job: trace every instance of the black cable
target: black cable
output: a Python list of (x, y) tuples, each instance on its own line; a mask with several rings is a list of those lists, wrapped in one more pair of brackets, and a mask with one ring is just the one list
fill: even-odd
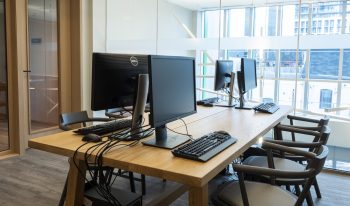
[[(155, 130), (152, 128), (148, 128), (132, 134), (134, 135), (143, 134), (140, 138), (136, 138), (131, 142), (127, 143), (123, 143), (117, 139), (111, 139), (93, 145), (86, 150), (84, 156), (84, 161), (89, 173), (88, 173), (95, 184), (95, 188), (98, 194), (102, 197), (109, 203), (115, 205), (120, 205), (119, 201), (111, 194), (111, 186), (114, 182), (117, 177), (117, 174), (111, 182), (110, 180), (110, 175), (113, 175), (113, 171), (109, 173), (104, 171), (103, 162), (103, 156), (108, 153), (111, 149), (116, 148), (120, 149), (126, 147), (131, 147), (137, 145), (142, 137), (147, 136)], [(124, 136), (124, 138), (132, 136), (130, 132), (135, 130), (144, 128), (150, 125), (145, 125), (136, 128), (130, 129), (121, 130), (114, 133), (116, 135)], [(75, 159), (76, 154), (81, 147), (87, 144), (86, 142), (75, 151), (74, 157)], [(141, 125), (144, 123), (145, 119), (141, 119)], [(89, 182), (89, 180), (85, 177), (85, 181)], [(76, 162), (75, 164), (78, 169)]]
[(169, 127), (166, 126), (167, 129), (175, 133), (182, 135), (187, 136), (193, 141), (194, 140), (192, 136), (192, 135), (189, 134), (188, 131), (187, 125), (185, 121), (181, 118), (178, 120), (181, 120), (183, 122), (186, 129), (186, 135), (185, 133), (181, 133), (169, 128)]

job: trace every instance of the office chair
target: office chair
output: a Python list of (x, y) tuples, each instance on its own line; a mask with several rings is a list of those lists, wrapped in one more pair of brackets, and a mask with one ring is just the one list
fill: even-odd
[[(275, 151), (272, 152), (273, 158), (271, 162), (270, 161), (266, 150), (266, 156), (251, 156), (245, 159), (243, 162), (244, 165), (256, 166), (274, 168), (282, 170), (301, 171), (305, 170), (306, 167), (299, 162), (304, 162), (308, 160), (304, 156), (300, 156), (283, 152), (278, 153)], [(264, 140), (267, 142), (285, 146), (293, 147), (298, 148), (306, 148), (310, 152), (317, 153), (323, 145), (324, 146), (327, 142), (330, 134), (330, 130), (328, 126), (323, 126), (320, 132), (318, 132), (285, 126), (280, 125), (277, 129), (282, 131), (293, 132), (299, 134), (308, 135), (314, 137), (314, 142), (309, 143), (303, 142), (292, 141), (282, 140)], [(298, 195), (300, 192), (299, 185), (304, 185), (304, 179), (294, 180), (283, 178), (275, 179), (276, 184), (281, 185), (286, 185), (288, 190), (290, 186), (295, 186), (296, 192)], [(313, 183), (316, 193), (320, 190), (315, 176)], [(258, 176), (257, 180), (258, 179), (265, 181), (267, 181), (269, 177), (263, 176)], [(308, 198), (308, 204), (312, 206), (312, 200)]]
[[(323, 118), (319, 119), (315, 119), (297, 116), (291, 115), (287, 115), (287, 119), (289, 119), (290, 125), (286, 125), (280, 124), (276, 126), (278, 126), (282, 125), (283, 126), (290, 126), (295, 128), (304, 129), (315, 131), (319, 131), (321, 130), (323, 126), (327, 126), (329, 122), (329, 116), (324, 116)], [(274, 129), (275, 139), (283, 139), (283, 138), (282, 134), (277, 134), (276, 132), (280, 131), (279, 130), (275, 130)], [(292, 141), (296, 141), (295, 133), (293, 132), (291, 132), (291, 137)], [(300, 124), (315, 124), (311, 126), (300, 126)], [(299, 125), (294, 125), (297, 123), (299, 123)]]
[[(292, 205), (300, 206), (306, 198), (311, 196), (309, 190), (314, 180), (316, 175), (320, 173), (323, 167), (328, 154), (328, 148), (325, 146), (320, 146), (318, 152), (314, 153), (267, 142), (263, 142), (262, 147), (268, 152), (269, 162), (272, 162), (272, 150), (277, 150), (283, 152), (305, 157), (308, 161), (308, 164), (304, 170), (298, 171), (285, 170), (255, 166), (234, 164), (233, 168), (238, 174), (239, 182), (235, 181), (227, 183), (222, 186), (212, 195), (212, 199), (215, 205), (242, 205), (246, 206), (251, 205), (267, 206)], [(283, 188), (276, 186), (279, 178), (289, 179), (297, 181), (303, 178), (303, 189), (299, 196), (296, 196)], [(244, 180), (244, 174), (250, 174), (269, 177), (269, 184), (267, 183), (255, 182)]]
[[(63, 113), (60, 115), (59, 124), (59, 128), (65, 131), (68, 131), (74, 129), (70, 126), (73, 126), (79, 124), (85, 127), (85, 125), (86, 127), (88, 122), (106, 122), (111, 121), (114, 119), (106, 118), (100, 118), (96, 117), (90, 118), (87, 113), (87, 111), (83, 111), (79, 112)], [(129, 178), (130, 182), (131, 191), (135, 193), (135, 186), (133, 172), (128, 172), (129, 176), (124, 175), (125, 171), (121, 171), (119, 168), (117, 174), (123, 177)], [(66, 196), (68, 175), (61, 195), (59, 206), (63, 206)], [(95, 171), (91, 181), (85, 185), (88, 190), (97, 180), (97, 172)], [(112, 176), (114, 168), (108, 167), (104, 167), (103, 169)]]
[[(274, 139), (277, 140), (281, 140), (285, 139), (282, 132), (284, 130), (281, 128), (291, 127), (297, 129), (301, 129), (320, 132), (323, 127), (323, 126), (327, 126), (329, 122), (329, 116), (326, 115), (320, 119), (315, 119), (297, 116), (291, 115), (287, 115), (287, 119), (289, 119), (289, 125), (281, 124), (281, 123), (274, 127)], [(254, 145), (244, 152), (243, 156), (243, 160), (251, 156), (266, 156), (266, 152), (264, 151), (259, 147), (255, 145)], [(321, 194), (317, 181), (315, 181), (314, 186), (318, 199), (322, 197)], [(290, 132), (291, 138), (292, 141), (296, 141), (296, 139), (295, 132), (292, 130), (288, 132)], [(311, 141), (313, 142), (317, 142), (317, 137), (313, 137), (315, 138)], [(322, 143), (325, 145), (327, 144), (328, 138)], [(265, 138), (265, 140), (270, 140), (273, 138)], [(286, 157), (291, 159), (293, 155), (289, 155), (289, 157)], [(292, 158), (296, 161), (298, 161), (296, 157)], [(303, 162), (303, 158), (300, 159), (299, 162)], [(299, 125), (304, 125), (307, 124), (307, 126), (301, 126)], [(308, 151), (312, 151), (310, 147)]]

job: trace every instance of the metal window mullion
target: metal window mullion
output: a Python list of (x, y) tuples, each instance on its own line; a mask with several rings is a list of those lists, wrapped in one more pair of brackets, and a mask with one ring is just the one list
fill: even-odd
[(347, 1), (345, 0), (343, 1), (342, 10), (343, 8), (342, 15), (342, 23), (341, 34), (345, 34), (346, 26), (346, 17), (347, 11), (346, 13), (347, 7)]
[[(342, 83), (341, 79), (342, 81), (343, 65), (344, 51), (345, 50), (341, 48), (339, 51), (339, 64), (338, 69), (339, 67), (338, 73), (338, 77), (337, 90), (337, 94), (336, 107), (340, 107), (341, 103), (341, 93), (342, 87)], [(340, 115), (340, 112), (338, 111), (335, 113), (338, 115)]]
[(313, 5), (311, 2), (309, 5), (309, 10), (308, 21), (308, 25), (306, 25), (308, 29), (308, 30), (307, 34), (310, 35), (312, 33), (311, 28), (312, 30), (311, 26), (312, 28), (312, 13)]
[(275, 76), (276, 80), (275, 81), (275, 86), (274, 97), (276, 103), (278, 99), (279, 101), (279, 94), (280, 78), (279, 80), (280, 74), (280, 57), (281, 57), (280, 53), (281, 49), (277, 49), (276, 52), (276, 62), (275, 66), (276, 64)]
[(306, 51), (305, 72), (306, 76), (305, 76), (304, 93), (304, 101), (303, 108), (304, 110), (308, 110), (308, 101), (309, 87), (310, 71), (310, 64), (311, 58), (310, 49), (307, 49)]

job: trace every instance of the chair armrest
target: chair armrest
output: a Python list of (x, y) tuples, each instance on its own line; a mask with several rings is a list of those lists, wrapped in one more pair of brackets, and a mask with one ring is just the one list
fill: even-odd
[(302, 171), (292, 171), (275, 169), (263, 167), (254, 166), (237, 164), (233, 164), (233, 167), (234, 171), (252, 174), (261, 175), (271, 176), (275, 177), (286, 178), (307, 178), (316, 174), (314, 169), (309, 169)]
[(280, 131), (284, 131), (298, 133), (302, 134), (315, 136), (319, 136), (320, 134), (319, 132), (306, 129), (299, 128), (292, 126), (288, 126), (279, 124), (279, 125), (276, 126), (275, 129)]
[(291, 120), (295, 120), (308, 122), (313, 123), (317, 123), (320, 121), (318, 120), (309, 118), (297, 116), (291, 115), (287, 115), (287, 118)]
[(269, 150), (278, 150), (282, 152), (286, 152), (287, 153), (296, 155), (303, 156), (307, 158), (312, 159), (316, 157), (316, 154), (311, 152), (305, 151), (298, 149), (285, 146), (268, 142), (264, 141), (262, 145), (262, 148)]
[(266, 142), (272, 143), (289, 147), (307, 148), (315, 148), (320, 146), (323, 144), (320, 142), (309, 142), (311, 143), (305, 142), (292, 141), (284, 140), (263, 140)]
[(314, 127), (299, 126), (293, 125), (286, 125), (280, 124), (284, 126), (292, 127), (300, 129), (309, 130), (315, 131), (319, 131), (321, 127), (316, 126)]

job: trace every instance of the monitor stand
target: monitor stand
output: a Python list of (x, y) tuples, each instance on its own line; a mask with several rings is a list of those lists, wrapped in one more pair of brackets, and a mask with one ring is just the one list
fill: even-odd
[(172, 135), (167, 135), (167, 130), (165, 125), (163, 125), (155, 128), (156, 132), (156, 137), (149, 140), (143, 142), (144, 145), (152, 146), (162, 148), (168, 149), (172, 149), (190, 140), (190, 138), (184, 135), (178, 135), (180, 134)]
[(132, 123), (130, 131), (130, 139), (139, 139), (144, 138), (152, 134), (152, 133), (143, 131), (142, 125), (144, 118), (143, 116), (145, 111), (145, 108), (147, 100), (149, 84), (149, 79), (148, 74), (139, 74), (138, 80), (138, 84), (136, 100), (135, 105), (133, 108)]
[(229, 87), (229, 93), (228, 102), (226, 101), (221, 102), (213, 104), (213, 106), (226, 107), (234, 107), (237, 105), (234, 103), (233, 102), (234, 97), (233, 99), (234, 84), (235, 74), (234, 72), (231, 72)]
[(244, 97), (243, 99), (244, 94), (240, 93), (239, 100), (239, 106), (234, 107), (237, 109), (242, 109), (249, 110), (253, 109), (254, 105), (249, 104), (245, 103), (244, 102)]

